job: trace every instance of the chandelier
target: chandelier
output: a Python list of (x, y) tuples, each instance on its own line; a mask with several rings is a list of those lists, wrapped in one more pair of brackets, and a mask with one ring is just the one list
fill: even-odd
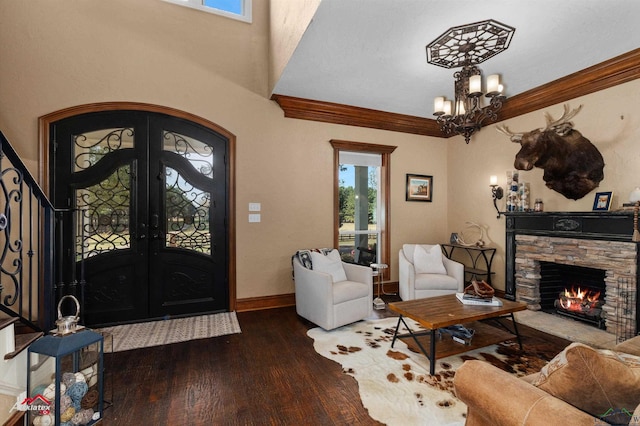
[[(455, 79), (454, 88), (454, 102), (443, 97), (436, 97), (434, 101), (434, 114), (442, 132), (447, 135), (458, 134), (462, 135), (468, 145), (472, 135), (482, 127), (482, 123), (488, 118), (495, 121), (506, 97), (502, 93), (503, 88), (498, 74), (490, 75), (486, 83), (486, 94), (482, 90), (482, 72), (476, 65), (507, 49), (516, 29), (493, 20), (487, 20), (471, 24), (450, 28), (438, 38), (426, 46), (428, 63), (447, 68), (462, 68), (453, 74)], [(488, 100), (488, 106), (482, 101), (483, 93)]]

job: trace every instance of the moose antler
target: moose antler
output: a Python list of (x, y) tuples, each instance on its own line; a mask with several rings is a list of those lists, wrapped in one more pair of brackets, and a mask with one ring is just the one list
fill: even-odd
[(547, 122), (547, 126), (544, 130), (552, 130), (559, 134), (563, 136), (569, 133), (573, 128), (573, 124), (569, 121), (578, 114), (583, 106), (582, 104), (578, 107), (570, 111), (570, 108), (568, 104), (564, 104), (564, 111), (561, 117), (555, 120), (553, 118), (548, 112), (544, 113)]
[(509, 136), (511, 141), (516, 143), (520, 143), (524, 134), (525, 133), (517, 133), (510, 131), (508, 127), (505, 125), (500, 125), (496, 127), (496, 130), (508, 136)]
[[(569, 121), (581, 111), (582, 105), (570, 111), (570, 106), (567, 104), (564, 105), (564, 111), (561, 117), (555, 120), (548, 112), (544, 113), (547, 125), (544, 129), (540, 128), (541, 131), (551, 130), (560, 135), (563, 136), (573, 130), (573, 124)], [(519, 133), (513, 132), (505, 125), (496, 126), (496, 130), (510, 137), (511, 142), (520, 143), (523, 137), (524, 133)]]

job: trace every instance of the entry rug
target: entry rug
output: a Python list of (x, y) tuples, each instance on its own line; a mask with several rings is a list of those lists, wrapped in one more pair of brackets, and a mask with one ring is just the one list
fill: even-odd
[(168, 344), (232, 334), (242, 333), (235, 312), (224, 312), (215, 314), (155, 321), (101, 328), (95, 331), (109, 334), (113, 337), (105, 337), (104, 346), (104, 352), (116, 352)]
[[(314, 349), (323, 356), (341, 364), (345, 373), (354, 377), (357, 381), (362, 402), (372, 418), (387, 425), (464, 425), (467, 406), (456, 398), (453, 385), (455, 371), (466, 359), (477, 359), (487, 361), (507, 371), (520, 376), (539, 371), (546, 363), (547, 353), (541, 357), (535, 354), (520, 353), (517, 343), (509, 342), (478, 349), (438, 360), (434, 377), (429, 374), (429, 360), (415, 348), (409, 348), (403, 341), (397, 340), (391, 349), (391, 343), (398, 318), (390, 318), (362, 321), (330, 331), (314, 328), (308, 331), (308, 336), (314, 339)], [(421, 327), (411, 320), (405, 319), (414, 331)], [(402, 324), (399, 332), (407, 333)]]

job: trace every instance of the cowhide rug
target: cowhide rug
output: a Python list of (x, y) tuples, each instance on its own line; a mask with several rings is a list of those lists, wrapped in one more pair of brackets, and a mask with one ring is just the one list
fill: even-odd
[[(518, 376), (529, 374), (540, 370), (556, 353), (545, 353), (545, 348), (529, 348), (525, 344), (525, 351), (521, 353), (516, 342), (507, 342), (478, 349), (458, 355), (437, 360), (436, 372), (434, 376), (429, 375), (429, 361), (417, 348), (409, 347), (403, 341), (397, 340), (393, 349), (391, 345), (397, 317), (362, 321), (330, 331), (315, 327), (306, 333), (314, 340), (314, 349), (321, 355), (342, 365), (343, 371), (357, 379), (362, 403), (373, 419), (388, 425), (464, 425), (466, 405), (456, 398), (453, 385), (455, 371), (465, 360), (472, 359), (484, 360)], [(407, 324), (415, 330), (421, 327), (409, 319)], [(401, 324), (400, 332), (407, 332)]]

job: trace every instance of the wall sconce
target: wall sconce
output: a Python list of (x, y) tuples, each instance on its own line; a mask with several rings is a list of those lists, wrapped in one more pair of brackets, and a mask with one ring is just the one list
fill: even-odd
[(497, 206), (497, 201), (503, 198), (504, 193), (502, 187), (497, 185), (497, 176), (493, 175), (490, 178), (490, 185), (492, 193), (493, 204), (497, 212), (497, 218), (500, 219), (501, 213)]

